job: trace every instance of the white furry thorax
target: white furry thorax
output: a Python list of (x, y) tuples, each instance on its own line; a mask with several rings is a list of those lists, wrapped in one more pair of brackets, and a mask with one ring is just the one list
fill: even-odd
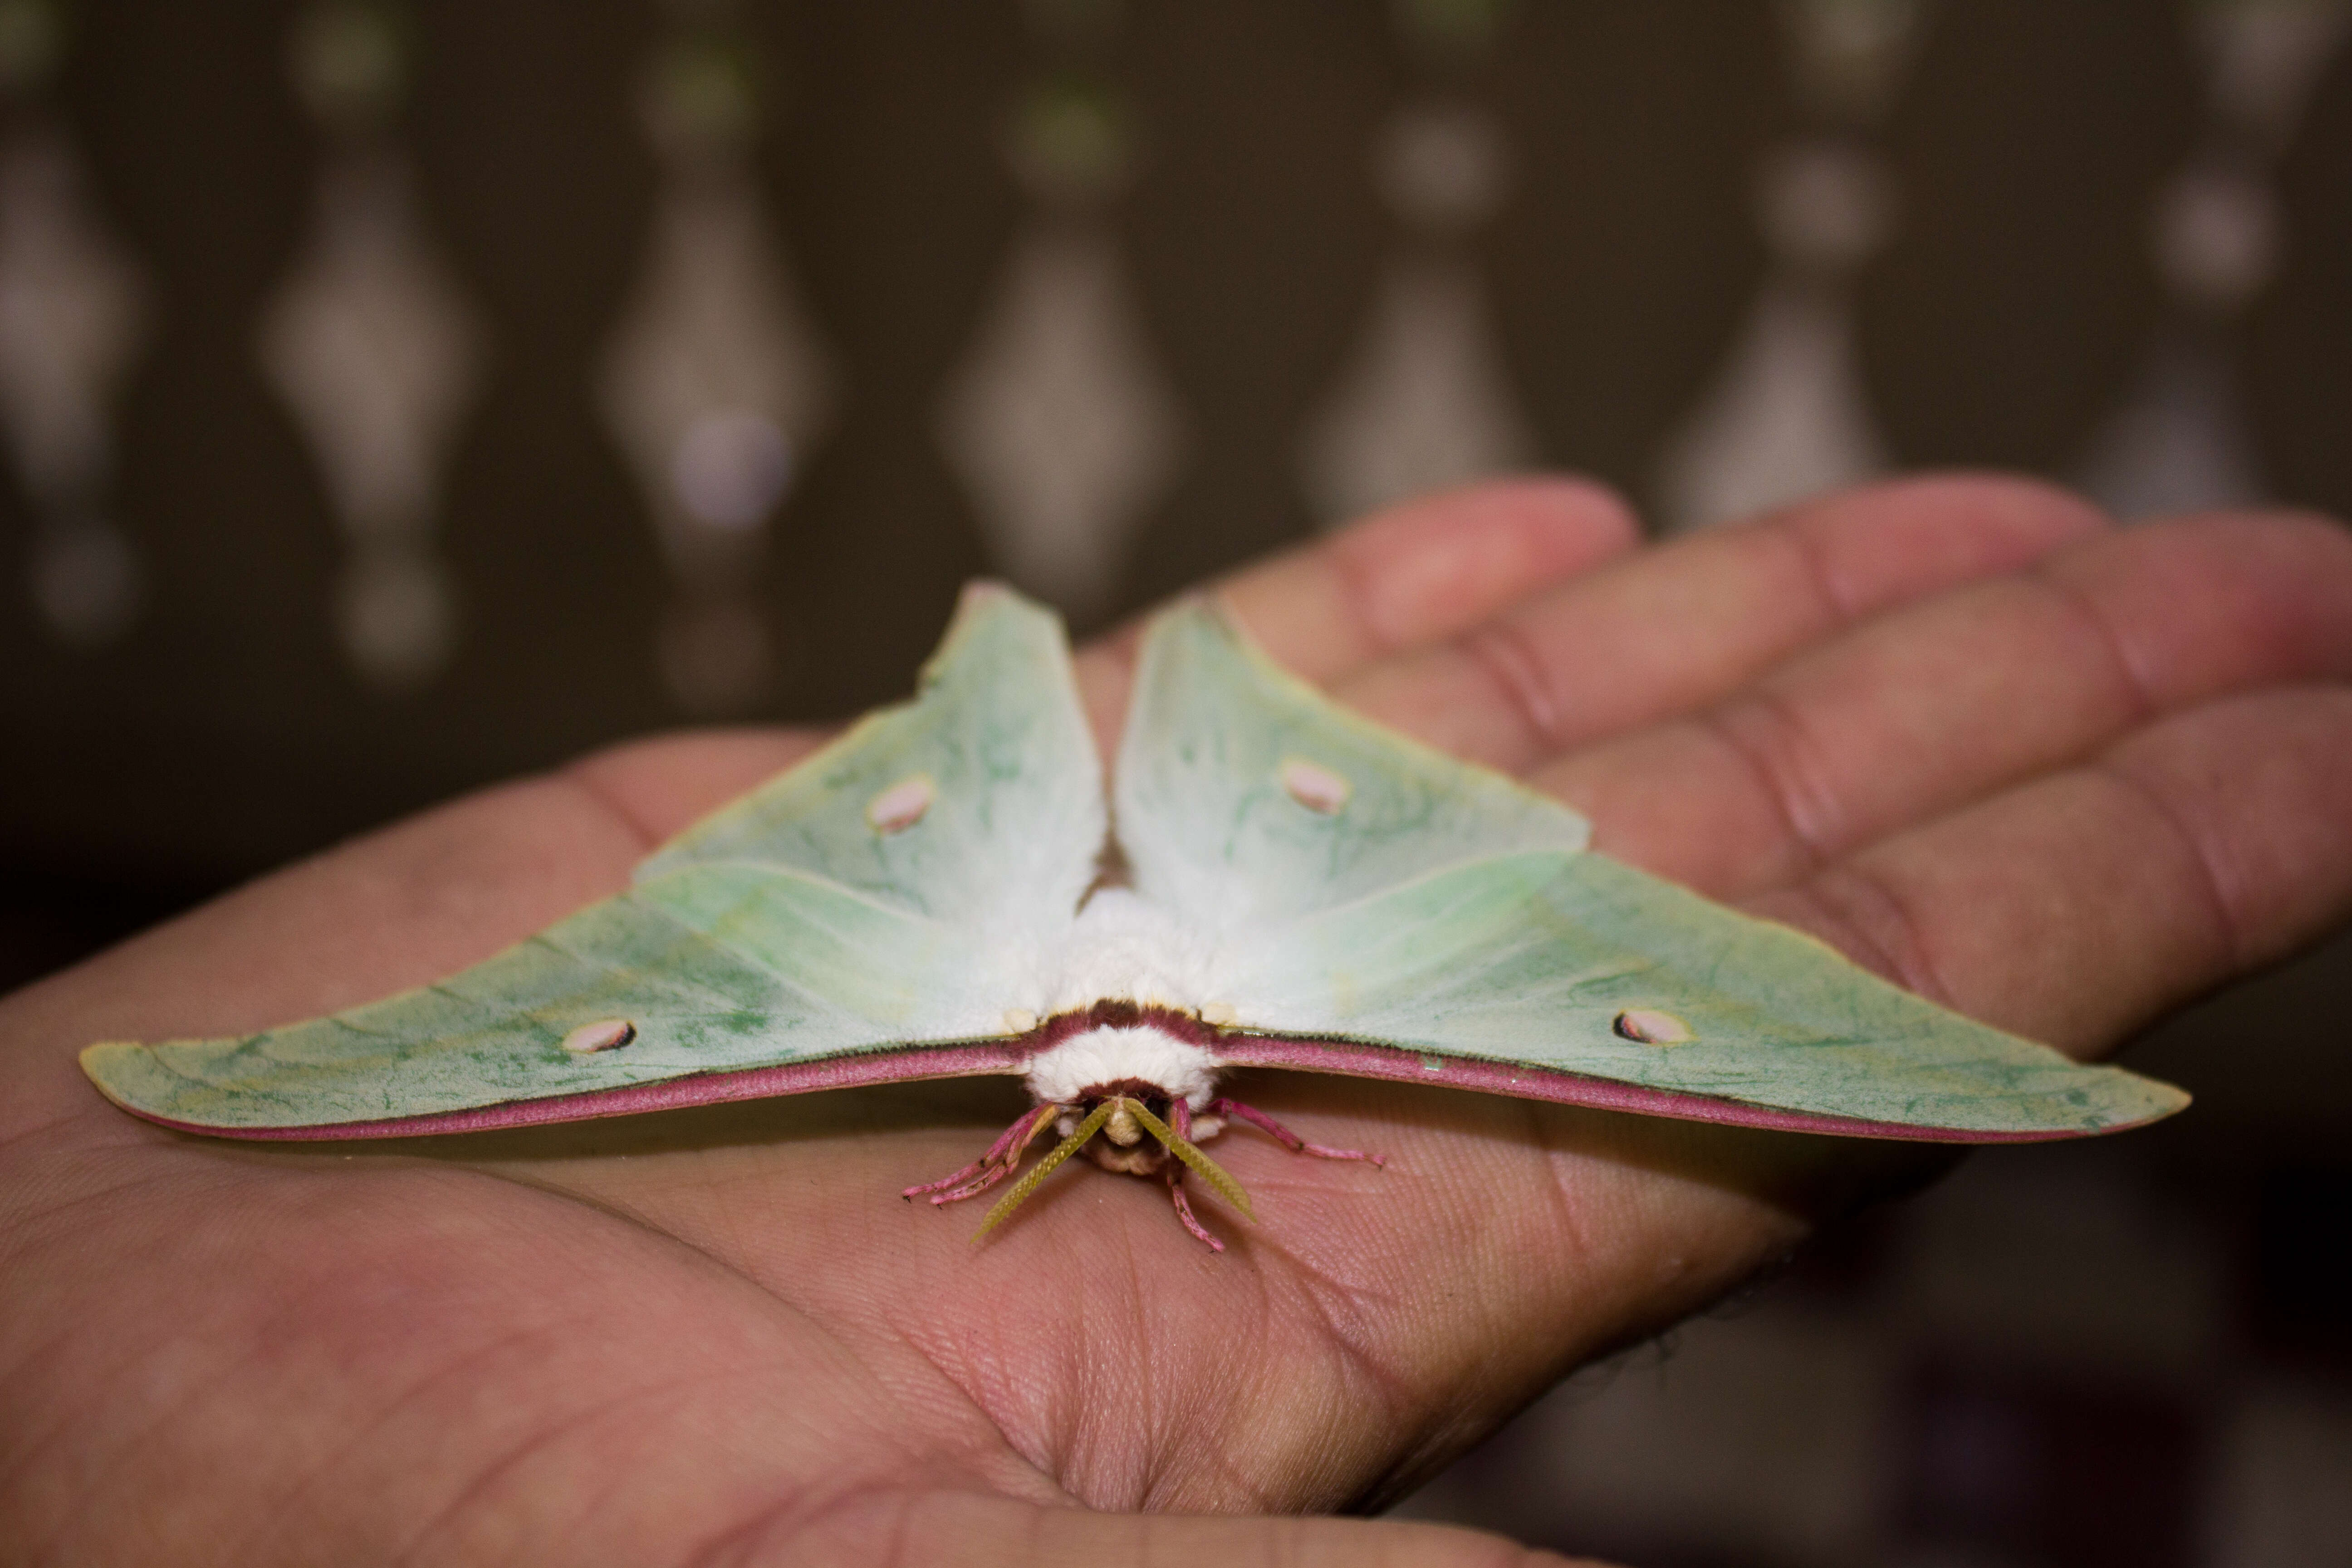
[(1216, 963), (1215, 942), (1124, 888), (1104, 888), (1088, 899), (1062, 939), (1034, 955), (1028, 989), (1036, 999), (1029, 1008), (1041, 1017), (1086, 1009), (1099, 1001), (1120, 1000), (1192, 1012), (1211, 1001)]

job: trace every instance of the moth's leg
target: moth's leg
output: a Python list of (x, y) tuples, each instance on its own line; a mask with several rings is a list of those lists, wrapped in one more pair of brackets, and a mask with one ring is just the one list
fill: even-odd
[[(1165, 1168), (1164, 1172), (1176, 1214), (1189, 1233), (1214, 1251), (1220, 1253), (1224, 1249), (1222, 1242), (1202, 1226), (1192, 1211), (1183, 1183), (1185, 1169), (1181, 1163), (1171, 1160)], [(1183, 1103), (1180, 1098), (1175, 1103), (1180, 1106)]]
[(918, 1195), (935, 1194), (929, 1200), (936, 1205), (975, 1196), (1009, 1176), (1030, 1144), (1061, 1108), (1047, 1103), (1033, 1108), (1007, 1129), (982, 1157), (947, 1178), (903, 1190), (902, 1197), (909, 1200)]
[(959, 1185), (982, 1174), (997, 1160), (1033, 1112), (1027, 1113), (1002, 1134), (983, 1155), (948, 1177), (930, 1184), (909, 1187), (902, 1192), (902, 1196), (907, 1199)]
[(1329, 1159), (1360, 1161), (1384, 1169), (1385, 1156), (1358, 1151), (1339, 1149), (1310, 1142), (1301, 1138), (1264, 1112), (1231, 1098), (1219, 1098), (1209, 1108), (1209, 1113), (1244, 1121), (1273, 1136), (1293, 1152)]
[(1048, 1103), (1040, 1106), (1013, 1125), (983, 1158), (981, 1175), (930, 1198), (934, 1205), (959, 1202), (981, 1194), (1013, 1174), (1029, 1145), (1067, 1108)]
[(918, 1193), (930, 1193), (929, 1201), (936, 1206), (977, 1196), (1012, 1175), (1031, 1142), (1049, 1125), (1060, 1107), (1042, 1106), (1013, 1125), (981, 1160), (947, 1179), (908, 1191), (907, 1197)]

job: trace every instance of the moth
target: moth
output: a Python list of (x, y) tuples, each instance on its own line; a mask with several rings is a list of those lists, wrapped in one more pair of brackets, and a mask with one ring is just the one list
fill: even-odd
[(2090, 1067), (1927, 1003), (1792, 930), (1743, 915), (1589, 850), (1590, 824), (1559, 802), (1375, 726), (1277, 668), (1209, 600), (1181, 602), (1149, 626), (1108, 791), (1057, 618), (1003, 587), (970, 589), (913, 701), (870, 715), (824, 749), (664, 845), (635, 868), (632, 886), (449, 979), (379, 1003), (240, 1037), (92, 1045), (80, 1059), (97, 1087), (126, 1110), (178, 1129), (248, 1139), (374, 1138), (515, 1126), (883, 1081), (987, 1074), (1023, 1078), (1034, 1104), (977, 1162), (905, 1194), (954, 1203), (997, 1188), (1050, 1129), (1059, 1141), (999, 1198), (983, 1234), (1073, 1154), (1164, 1184), (1187, 1230), (1219, 1248), (1187, 1198), (1192, 1173), (1246, 1217), (1247, 1197), (1200, 1145), (1241, 1121), (1307, 1155), (1374, 1158), (1312, 1144), (1219, 1089), (1233, 1068), (1272, 1068), (1347, 1074), (1759, 1127), (1958, 1142), (2069, 1138), (2145, 1123), (2185, 1106), (2180, 1090), (2116, 1068)]

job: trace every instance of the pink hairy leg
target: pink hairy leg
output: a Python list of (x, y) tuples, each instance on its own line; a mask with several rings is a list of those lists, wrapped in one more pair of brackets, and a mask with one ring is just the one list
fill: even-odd
[(1345, 1150), (1312, 1143), (1301, 1138), (1264, 1112), (1230, 1098), (1219, 1098), (1209, 1107), (1209, 1113), (1243, 1121), (1268, 1133), (1294, 1152), (1328, 1159), (1361, 1161), (1381, 1169), (1385, 1167), (1385, 1156), (1350, 1150)]
[(1061, 1108), (1049, 1103), (1035, 1107), (1013, 1123), (981, 1158), (944, 1179), (903, 1190), (901, 1197), (909, 1200), (918, 1195), (932, 1194), (929, 1200), (935, 1205), (960, 1201), (979, 1194), (1006, 1178), (1016, 1168), (1023, 1153)]
[[(1224, 1250), (1222, 1242), (1201, 1225), (1192, 1210), (1183, 1184), (1185, 1169), (1181, 1161), (1171, 1159), (1164, 1169), (1173, 1205), (1180, 1220), (1190, 1234), (1217, 1253)], [(1170, 1122), (1178, 1136), (1189, 1142), (1192, 1137), (1192, 1114), (1188, 1102), (1181, 1094), (1171, 1098)]]
[(1221, 1253), (1224, 1250), (1223, 1243), (1202, 1225), (1195, 1215), (1183, 1185), (1185, 1168), (1180, 1162), (1171, 1159), (1163, 1170), (1176, 1214), (1188, 1232), (1213, 1250)]

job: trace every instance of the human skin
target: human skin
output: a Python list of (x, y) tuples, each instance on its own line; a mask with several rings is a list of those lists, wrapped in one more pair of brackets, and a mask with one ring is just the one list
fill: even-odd
[[(1073, 1167), (980, 1247), (975, 1205), (937, 1211), (894, 1194), (967, 1162), (1022, 1103), (1010, 1080), (898, 1085), (497, 1134), (332, 1146), (242, 1145), (159, 1130), (102, 1102), (74, 1063), (90, 1041), (243, 1032), (374, 998), (457, 970), (621, 886), (647, 847), (806, 752), (814, 731), (736, 729), (647, 740), (455, 802), (278, 872), (0, 1003), (0, 1563), (1063, 1564), (1495, 1568), (1553, 1560), (1475, 1532), (1321, 1515), (1396, 1499), (1574, 1367), (1702, 1307), (1854, 1205), (1930, 1178), (1948, 1157), (1914, 1147), (1699, 1125), (1402, 1085), (1260, 1073), (1238, 1089), (1314, 1141), (1384, 1152), (1388, 1169), (1296, 1158), (1242, 1130), (1215, 1149), (1257, 1205), (1256, 1226), (1203, 1204), (1230, 1250), (1212, 1257), (1172, 1222), (1161, 1187)], [(1754, 523), (1646, 549), (1613, 497), (1568, 479), (1496, 484), (1416, 502), (1232, 577), (1225, 597), (1273, 656), (1377, 719), (1552, 790), (1596, 821), (1597, 847), (1822, 938), (1934, 1000), (2091, 1059), (2165, 1010), (2307, 943), (2352, 912), (2352, 536), (2322, 519), (2219, 514), (2116, 531), (2080, 500), (2022, 480), (1955, 475), (1851, 490)], [(1099, 733), (1117, 732), (1132, 629), (1085, 652), (1080, 679)]]

